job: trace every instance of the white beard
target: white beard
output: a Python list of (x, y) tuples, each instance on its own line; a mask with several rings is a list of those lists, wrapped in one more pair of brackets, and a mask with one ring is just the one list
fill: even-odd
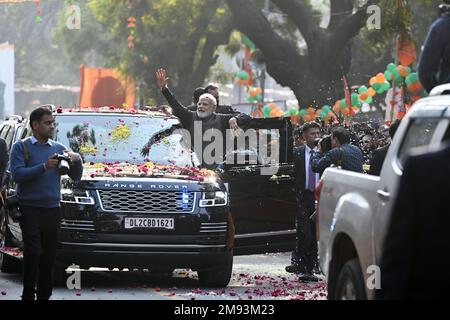
[(202, 119), (207, 118), (211, 116), (213, 112), (211, 111), (205, 112), (201, 112), (197, 110), (197, 116)]

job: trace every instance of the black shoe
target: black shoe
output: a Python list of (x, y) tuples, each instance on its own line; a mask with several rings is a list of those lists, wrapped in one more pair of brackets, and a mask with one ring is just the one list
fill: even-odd
[(304, 283), (314, 282), (318, 282), (320, 280), (314, 274), (310, 273), (305, 273), (300, 275), (299, 276), (299, 282)]
[(302, 273), (302, 271), (300, 267), (296, 265), (288, 265), (290, 266), (286, 266), (285, 270), (289, 273), (300, 274)]
[(24, 289), (22, 293), (21, 300), (28, 301), (32, 300), (36, 300), (36, 290), (26, 288), (28, 289)]

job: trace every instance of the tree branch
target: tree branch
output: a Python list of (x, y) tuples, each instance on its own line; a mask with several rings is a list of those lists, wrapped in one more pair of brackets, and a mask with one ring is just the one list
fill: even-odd
[(266, 63), (267, 71), (282, 85), (293, 88), (297, 87), (302, 80), (300, 76), (309, 73), (308, 62), (308, 58), (300, 56), (295, 46), (290, 43), (275, 32), (266, 18), (256, 7), (251, 0), (241, 1), (243, 0), (226, 0), (236, 23), (237, 28), (251, 38), (251, 39), (263, 53)]
[(185, 46), (185, 50), (179, 53), (179, 59), (185, 61), (185, 63), (181, 64), (183, 67), (182, 73), (187, 74), (192, 74), (194, 67), (194, 63), (192, 63), (195, 59), (196, 54), (199, 46), (200, 41), (212, 20), (219, 5), (221, 3), (217, 0), (206, 1), (199, 11), (207, 13), (197, 22), (195, 30), (191, 34), (187, 40)]
[(316, 21), (313, 16), (313, 12), (310, 6), (305, 4), (304, 1), (294, 0), (272, 0), (273, 4), (274, 2), (278, 8), (288, 15), (291, 20), (295, 23), (308, 45), (314, 43), (314, 37), (318, 34), (319, 28)]
[(199, 62), (193, 73), (193, 83), (196, 85), (201, 83), (205, 78), (211, 66), (215, 64), (218, 58), (218, 55), (215, 55), (215, 51), (219, 45), (226, 44), (229, 39), (230, 35), (234, 28), (234, 24), (231, 16), (226, 22), (224, 27), (218, 32), (213, 33), (213, 32), (208, 33), (206, 37), (206, 42), (202, 50), (201, 57)]
[(332, 31), (336, 29), (336, 27), (350, 16), (352, 15), (352, 10), (353, 12), (354, 5), (352, 0), (331, 0), (330, 3), (330, 22), (328, 28), (328, 30)]
[(344, 48), (350, 40), (358, 34), (363, 26), (366, 24), (368, 16), (367, 10), (368, 6), (378, 3), (378, 0), (370, 0), (354, 14), (348, 18), (342, 21), (335, 29), (332, 33), (329, 39), (329, 47), (338, 52)]

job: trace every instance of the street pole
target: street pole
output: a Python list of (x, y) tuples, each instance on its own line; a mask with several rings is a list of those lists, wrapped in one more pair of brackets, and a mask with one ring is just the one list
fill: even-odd
[(262, 103), (264, 108), (265, 92), (265, 84), (266, 72), (265, 65), (263, 69), (261, 72), (261, 77), (260, 82), (261, 80), (261, 84), (262, 94), (261, 92), (262, 98)]
[[(260, 82), (261, 80), (262, 98), (262, 105), (264, 108), (265, 92), (265, 87), (266, 71), (266, 67), (264, 62), (264, 66), (261, 72), (261, 77)], [(263, 12), (266, 18), (268, 18), (269, 12), (269, 0), (265, 0), (265, 2)]]

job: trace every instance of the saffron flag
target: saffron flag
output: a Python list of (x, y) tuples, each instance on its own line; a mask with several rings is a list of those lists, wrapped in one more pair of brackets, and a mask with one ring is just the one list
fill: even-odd
[(346, 76), (344, 74), (343, 78), (344, 84), (344, 91), (346, 103), (349, 111), (349, 115), (352, 116), (355, 114), (353, 110), (351, 100), (350, 89), (348, 85), (348, 81)]
[(124, 77), (117, 71), (112, 69), (96, 68), (89, 68), (81, 64), (80, 70), (81, 76), (80, 103), (80, 108), (112, 106), (117, 107), (122, 107), (126, 109), (134, 108), (135, 101), (136, 83), (131, 77)]
[(406, 66), (404, 67), (411, 65), (415, 60), (416, 62), (417, 56), (416, 47), (414, 42), (411, 37), (407, 34), (403, 35), (399, 35), (398, 39), (397, 40), (397, 49), (399, 58), (401, 65)]

